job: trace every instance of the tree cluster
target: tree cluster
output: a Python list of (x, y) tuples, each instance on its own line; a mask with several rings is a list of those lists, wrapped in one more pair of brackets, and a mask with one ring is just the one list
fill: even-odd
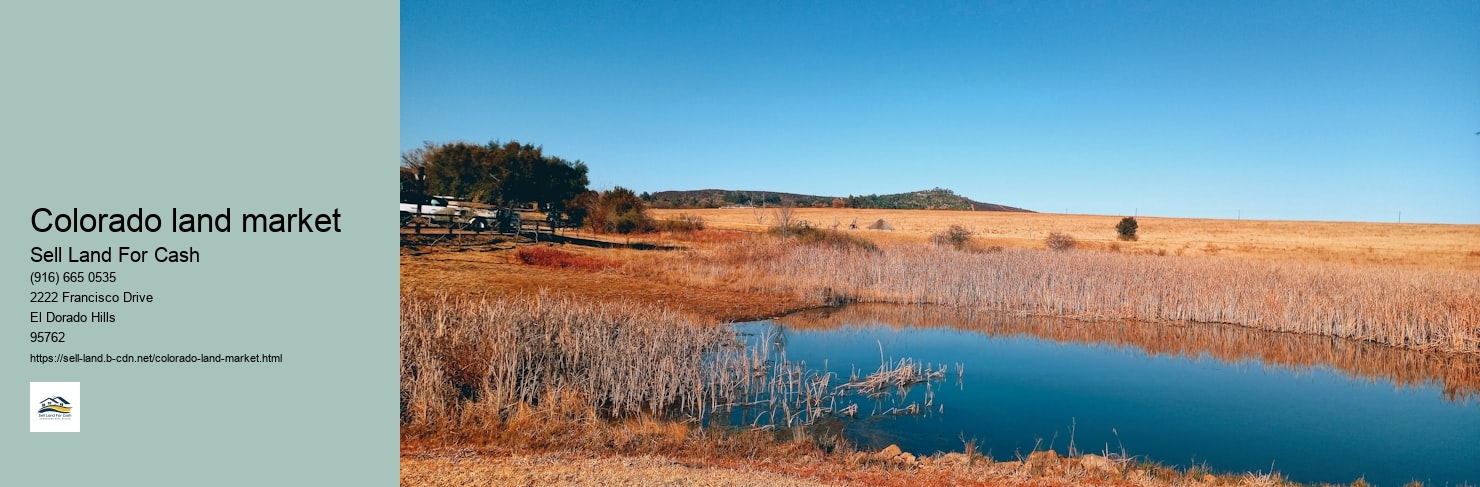
[(844, 201), (845, 206), (851, 208), (900, 209), (943, 209), (966, 210), (974, 209), (970, 200), (954, 193), (951, 189), (935, 188), (934, 189), (907, 193), (880, 195), (875, 194), (865, 195), (850, 195)]
[[(587, 191), (588, 169), (584, 163), (545, 155), (542, 147), (511, 141), (505, 144), (494, 141), (484, 145), (461, 142), (437, 144), (427, 142), (425, 146), (402, 154), (401, 180), (403, 193), (408, 192), (449, 196), (466, 200), (503, 206), (510, 205), (547, 204), (558, 210), (565, 209), (572, 198)], [(422, 182), (416, 179), (421, 172), (426, 176)]]

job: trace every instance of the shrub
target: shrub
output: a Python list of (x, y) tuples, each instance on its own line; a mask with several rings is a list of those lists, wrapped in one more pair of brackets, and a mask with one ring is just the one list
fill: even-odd
[(609, 233), (618, 233), (622, 234), (643, 233), (650, 231), (653, 227), (652, 221), (644, 212), (636, 211), (628, 211), (617, 213), (609, 222), (605, 230)]
[(658, 223), (658, 226), (661, 230), (676, 233), (690, 233), (704, 230), (705, 226), (705, 222), (703, 218), (697, 215), (679, 214), (677, 220), (665, 220)]
[(949, 245), (959, 250), (965, 248), (972, 238), (973, 233), (960, 225), (951, 225), (949, 228), (932, 236), (932, 242), (941, 246)]
[(877, 250), (877, 246), (871, 241), (865, 238), (834, 230), (827, 230), (810, 227), (793, 227), (788, 231), (778, 227), (773, 227), (767, 231), (770, 235), (783, 238), (790, 238), (805, 244), (810, 244), (845, 249), (855, 249), (871, 251)]
[(592, 191), (586, 191), (577, 195), (564, 204), (564, 212), (571, 224), (578, 226), (582, 226), (586, 224), (587, 217), (592, 211), (598, 207), (599, 197), (599, 193)]
[(1125, 217), (1117, 224), (1116, 229), (1119, 240), (1132, 241), (1137, 240), (1137, 235), (1138, 223), (1134, 217)]
[(1057, 232), (1054, 232), (1049, 234), (1045, 241), (1047, 249), (1057, 251), (1063, 251), (1072, 250), (1077, 244), (1075, 238), (1070, 235)]
[(595, 231), (606, 233), (643, 233), (653, 230), (655, 225), (647, 213), (647, 204), (632, 191), (621, 187), (617, 187), (610, 191), (603, 192), (592, 201), (587, 202), (591, 206), (586, 217), (587, 224)]

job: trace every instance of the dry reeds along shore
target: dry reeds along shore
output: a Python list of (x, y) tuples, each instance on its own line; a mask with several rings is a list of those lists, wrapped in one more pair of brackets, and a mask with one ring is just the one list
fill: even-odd
[(1411, 349), (1471, 353), (1480, 352), (1480, 272), (1386, 267), (1363, 267), (1211, 257), (1164, 257), (1110, 252), (1009, 249), (974, 252), (917, 244), (891, 245), (875, 251), (845, 244), (845, 239), (824, 239), (822, 244), (801, 244), (773, 238), (758, 237), (691, 253), (682, 259), (644, 258), (626, 265), (628, 272), (710, 286), (728, 284), (754, 291), (796, 293), (818, 303), (837, 302), (841, 296), (851, 300), (908, 304), (923, 303), (1089, 319), (1230, 323), (1264, 330), (1349, 338)]
[(621, 303), (584, 303), (566, 297), (539, 296), (473, 297), (403, 297), (401, 303), (401, 384), (403, 429), (412, 436), (462, 430), (471, 435), (493, 431), (517, 408), (533, 406), (556, 410), (573, 406), (594, 418), (644, 417), (694, 419), (718, 412), (728, 416), (734, 407), (752, 428), (803, 427), (842, 409), (839, 404), (849, 390), (877, 391), (941, 378), (945, 370), (932, 371), (909, 359), (881, 367), (878, 373), (833, 387), (833, 376), (786, 360), (784, 350), (772, 347), (770, 334), (746, 344), (730, 326), (699, 325), (692, 318), (657, 308)]
[(456, 428), (494, 427), (511, 406), (577, 401), (604, 417), (622, 417), (644, 412), (701, 411), (712, 383), (705, 357), (734, 338), (733, 331), (725, 327), (696, 325), (689, 317), (666, 310), (621, 303), (585, 303), (569, 298), (540, 295), (483, 299), (468, 297), (403, 297), (401, 303), (401, 387), (403, 428), (410, 433)]

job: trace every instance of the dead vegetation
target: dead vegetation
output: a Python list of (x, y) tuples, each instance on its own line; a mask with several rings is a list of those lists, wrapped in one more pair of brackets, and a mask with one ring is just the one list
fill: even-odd
[(448, 431), (473, 432), (491, 425), (508, 416), (513, 408), (577, 400), (594, 413), (607, 417), (624, 417), (643, 412), (662, 414), (671, 411), (703, 411), (707, 387), (713, 387), (705, 357), (734, 336), (724, 327), (697, 325), (692, 318), (668, 310), (621, 303), (585, 303), (564, 297), (538, 296), (485, 299), (457, 296), (425, 297), (405, 296), (401, 304), (401, 387), (403, 424), (411, 433)]
[(958, 224), (954, 224), (943, 231), (932, 235), (931, 242), (938, 246), (949, 246), (959, 250), (966, 249), (971, 242), (973, 232)]
[(1057, 251), (1062, 251), (1073, 250), (1077, 245), (1077, 240), (1072, 236), (1064, 233), (1052, 232), (1045, 238), (1045, 247), (1050, 250)]
[(748, 288), (793, 293), (821, 303), (832, 296), (845, 295), (849, 300), (909, 304), (923, 303), (1084, 319), (1227, 323), (1272, 331), (1339, 337), (1413, 349), (1468, 353), (1480, 352), (1480, 274), (1448, 270), (1350, 267), (1295, 262), (1278, 265), (1252, 259), (1175, 258), (1104, 252), (1052, 252), (1012, 249), (995, 252), (944, 252), (916, 245), (897, 245), (881, 251), (865, 251), (827, 246), (798, 246), (776, 241), (759, 240), (719, 246), (710, 253), (691, 252), (686, 259), (647, 259), (640, 264), (645, 275), (666, 275), (698, 285), (717, 276), (742, 276)]

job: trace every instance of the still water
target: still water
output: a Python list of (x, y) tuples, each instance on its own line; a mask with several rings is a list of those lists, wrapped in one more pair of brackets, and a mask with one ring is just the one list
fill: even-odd
[[(843, 435), (870, 448), (896, 444), (910, 452), (962, 451), (966, 439), (1000, 461), (1039, 450), (1124, 453), (1145, 460), (1184, 467), (1204, 465), (1215, 472), (1279, 472), (1294, 481), (1348, 483), (1360, 478), (1377, 485), (1400, 485), (1417, 479), (1428, 485), (1480, 484), (1480, 401), (1475, 400), (1480, 364), (1474, 357), (1422, 354), (1344, 340), (1267, 333), (1220, 325), (1174, 326), (1139, 323), (1094, 323), (992, 314), (973, 315), (943, 308), (857, 305), (839, 309), (815, 310), (773, 320), (736, 324), (737, 330), (750, 336), (770, 335), (773, 346), (785, 351), (786, 359), (848, 379), (855, 369), (865, 374), (877, 370), (882, 360), (912, 359), (952, 366), (945, 380), (912, 386), (905, 395), (876, 400), (855, 396), (846, 402), (859, 403), (859, 416), (844, 423)], [(897, 416), (870, 414), (907, 403), (922, 403), (927, 391), (935, 396), (927, 414)]]

